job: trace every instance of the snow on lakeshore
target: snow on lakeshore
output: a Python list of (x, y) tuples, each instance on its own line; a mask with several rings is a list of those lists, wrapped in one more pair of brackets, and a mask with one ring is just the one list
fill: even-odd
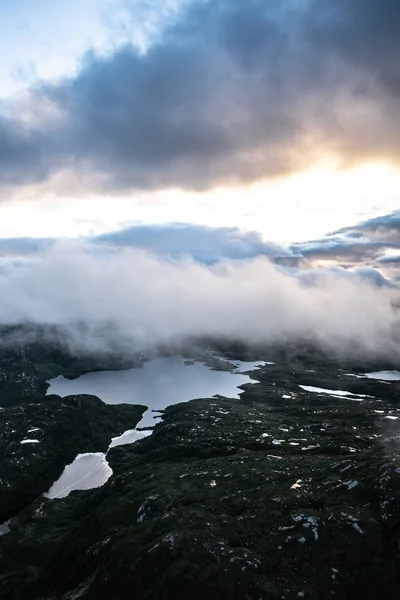
[(371, 397), (366, 395), (360, 394), (355, 394), (348, 391), (327, 389), (311, 386), (298, 385), (299, 387), (305, 391), (316, 393), (322, 393), (346, 398), (347, 397), (360, 398), (364, 398)]
[(385, 371), (378, 371), (366, 373), (361, 375), (361, 374), (346, 373), (346, 375), (350, 377), (354, 377), (358, 379), (369, 379), (378, 380), (387, 383), (391, 381), (400, 381), (400, 372), (396, 370), (387, 370)]
[(393, 370), (389, 371), (381, 371), (366, 373), (365, 376), (366, 378), (387, 381), (396, 381), (400, 380), (400, 372), (396, 370)]
[(73, 491), (78, 490), (87, 490), (100, 487), (106, 483), (111, 476), (113, 472), (107, 461), (104, 453), (98, 452), (92, 453), (78, 454), (72, 463), (66, 466), (59, 479), (55, 481), (49, 490), (44, 496), (50, 499), (65, 498)]

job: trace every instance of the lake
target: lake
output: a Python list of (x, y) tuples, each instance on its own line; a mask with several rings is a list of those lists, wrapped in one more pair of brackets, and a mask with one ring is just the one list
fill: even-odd
[(232, 361), (236, 368), (232, 371), (219, 371), (213, 370), (202, 362), (195, 361), (191, 364), (179, 355), (174, 357), (158, 358), (145, 363), (142, 367), (125, 370), (92, 372), (85, 374), (74, 380), (70, 380), (60, 376), (49, 381), (50, 385), (46, 394), (55, 394), (62, 397), (79, 394), (90, 394), (100, 397), (106, 404), (116, 404), (123, 403), (142, 404), (149, 407), (140, 423), (140, 428), (154, 424), (154, 416), (150, 410), (162, 410), (171, 405), (197, 398), (210, 397), (217, 394), (231, 398), (239, 398), (239, 386), (249, 383), (256, 383), (249, 376), (241, 373), (265, 365), (259, 361), (255, 362)]

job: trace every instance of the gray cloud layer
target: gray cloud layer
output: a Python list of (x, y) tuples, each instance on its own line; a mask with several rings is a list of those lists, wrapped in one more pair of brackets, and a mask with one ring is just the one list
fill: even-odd
[(207, 0), (190, 4), (181, 17), (145, 55), (139, 55), (131, 46), (124, 46), (108, 57), (87, 56), (77, 77), (52, 84), (39, 84), (22, 103), (17, 103), (0, 117), (0, 182), (3, 188), (44, 181), (59, 171), (72, 172), (80, 178), (82, 186), (116, 191), (170, 186), (205, 188), (222, 182), (249, 181), (302, 167), (320, 156), (322, 150), (338, 153), (346, 163), (369, 157), (382, 156), (397, 160), (400, 156), (400, 65), (400, 8), (398, 0), (332, 0), (278, 1)]
[(293, 255), (288, 249), (263, 240), (261, 234), (255, 231), (244, 231), (234, 227), (227, 227), (213, 228), (201, 225), (183, 224), (142, 225), (132, 226), (122, 230), (96, 236), (90, 240), (95, 243), (106, 243), (114, 246), (140, 248), (162, 255), (168, 255), (176, 258), (189, 256), (198, 262), (211, 264), (226, 259), (249, 259), (257, 256), (278, 257), (287, 257)]
[[(400, 280), (400, 212), (367, 221), (356, 226), (345, 228), (321, 239), (294, 244), (289, 247), (285, 247), (263, 240), (259, 232), (242, 230), (234, 227), (225, 227), (215, 228), (199, 225), (180, 223), (169, 223), (156, 225), (142, 224), (133, 225), (120, 230), (90, 237), (85, 240), (101, 251), (108, 247), (112, 251), (129, 248), (143, 250), (163, 258), (193, 260), (198, 263), (213, 265), (225, 260), (249, 260), (261, 256), (266, 257), (279, 266), (295, 270), (302, 269), (304, 279), (313, 280), (322, 273), (318, 269), (321, 263), (333, 270), (348, 269), (350, 275), (359, 277), (378, 285), (391, 285)], [(0, 255), (5, 260), (12, 260), (35, 254), (55, 246), (60, 241), (53, 238), (24, 238), (0, 239)], [(389, 250), (393, 251), (399, 249), (399, 256), (385, 254)]]
[[(288, 249), (263, 240), (260, 232), (243, 230), (233, 227), (227, 227), (213, 228), (201, 225), (178, 223), (169, 223), (157, 225), (134, 225), (118, 230), (85, 239), (93, 244), (124, 248), (128, 247), (146, 250), (164, 257), (168, 256), (173, 258), (190, 257), (200, 263), (212, 264), (225, 259), (249, 259), (260, 255), (275, 258), (293, 258), (293, 253)], [(50, 238), (6, 238), (0, 239), (0, 255), (11, 257), (29, 255), (53, 246), (60, 240)]]
[[(347, 267), (384, 268), (386, 275), (397, 281), (400, 281), (400, 211), (396, 211), (390, 214), (371, 219), (351, 227), (346, 227), (329, 235), (322, 239), (303, 243), (293, 244), (291, 250), (302, 255), (312, 262), (319, 261), (330, 261)], [(388, 255), (388, 251), (394, 253)]]

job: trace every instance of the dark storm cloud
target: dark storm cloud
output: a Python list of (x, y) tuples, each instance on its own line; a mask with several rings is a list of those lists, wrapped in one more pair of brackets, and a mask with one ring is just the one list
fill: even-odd
[(356, 65), (361, 66), (376, 74), (381, 84), (385, 86), (389, 92), (397, 95), (400, 91), (400, 71), (398, 61), (400, 22), (400, 8), (397, 0), (384, 0), (380, 2), (373, 0), (338, 0), (334, 4), (328, 0), (311, 3), (309, 33), (310, 37), (323, 49), (328, 48), (335, 55)]
[(400, 156), (400, 62), (400, 7), (397, 0), (355, 0), (263, 1), (215, 0), (193, 3), (182, 13), (181, 17), (146, 54), (138, 54), (133, 47), (125, 46), (107, 58), (87, 55), (78, 76), (53, 84), (41, 84), (31, 91), (31, 105), (51, 106), (51, 115), (40, 113), (23, 122), (16, 113), (13, 119), (2, 117), (0, 121), (0, 183), (9, 185), (43, 181), (63, 168), (81, 177), (86, 186), (120, 190), (174, 186), (200, 189), (223, 183), (246, 181), (287, 172), (310, 164), (324, 150), (339, 154), (347, 163), (367, 157), (383, 156), (397, 161)]
[[(4, 185), (9, 183), (20, 182), (25, 180), (34, 181), (43, 179), (51, 168), (50, 160), (46, 169), (41, 160), (41, 144), (40, 133), (26, 128), (16, 119), (5, 118), (0, 115), (0, 183)], [(50, 141), (46, 139), (46, 143)]]

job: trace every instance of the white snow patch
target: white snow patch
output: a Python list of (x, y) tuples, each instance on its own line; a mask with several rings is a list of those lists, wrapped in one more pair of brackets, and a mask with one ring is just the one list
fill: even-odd
[(348, 490), (355, 488), (359, 483), (356, 481), (350, 481), (352, 480), (345, 482), (344, 481), (343, 485), (347, 486)]
[(316, 393), (323, 393), (332, 395), (333, 394), (340, 397), (345, 397), (349, 396), (361, 398), (369, 397), (370, 396), (359, 394), (355, 394), (348, 391), (338, 390), (327, 389), (311, 386), (307, 386), (299, 385), (300, 388), (306, 391)]
[(297, 489), (301, 487), (302, 480), (300, 479), (299, 478), (296, 482), (296, 483), (293, 484), (290, 489)]
[[(236, 368), (235, 370), (248, 371), (258, 369), (263, 367), (264, 365), (269, 364), (275, 364), (273, 363), (267, 363), (263, 361), (244, 361), (236, 360), (235, 359), (234, 364)], [(231, 362), (228, 359), (227, 362)]]
[(20, 444), (32, 444), (40, 443), (40, 441), (36, 439), (25, 439), (21, 441)]
[(0, 525), (0, 536), (7, 534), (10, 530), (10, 528), (11, 520), (9, 520), (1, 524)]
[(311, 527), (314, 537), (314, 538), (317, 542), (319, 538), (318, 529), (318, 522), (317, 518), (310, 516), (309, 516), (302, 514), (298, 514), (300, 515), (295, 515), (291, 518), (297, 523), (303, 521), (303, 527), (307, 529)]
[(385, 419), (396, 420), (400, 417), (389, 415), (388, 415), (384, 417)]
[(365, 377), (365, 375), (360, 375), (348, 373), (345, 373), (344, 375), (357, 378), (360, 379), (366, 378)]
[(331, 394), (332, 399), (333, 398), (344, 399), (355, 402), (361, 402), (363, 401), (361, 397), (351, 396), (347, 396)]
[(170, 534), (168, 534), (162, 538), (162, 542), (168, 543), (171, 549), (172, 548), (173, 548), (175, 544), (175, 539), (174, 535)]
[(376, 379), (386, 381), (395, 381), (400, 380), (400, 372), (396, 370), (389, 370), (387, 371), (380, 371), (367, 373), (366, 372), (365, 377), (371, 379)]
[(50, 499), (63, 498), (67, 496), (74, 490), (87, 490), (100, 487), (106, 483), (111, 476), (113, 472), (107, 461), (104, 453), (99, 452), (93, 453), (78, 454), (72, 463), (66, 466), (59, 479), (55, 482), (44, 496)]

